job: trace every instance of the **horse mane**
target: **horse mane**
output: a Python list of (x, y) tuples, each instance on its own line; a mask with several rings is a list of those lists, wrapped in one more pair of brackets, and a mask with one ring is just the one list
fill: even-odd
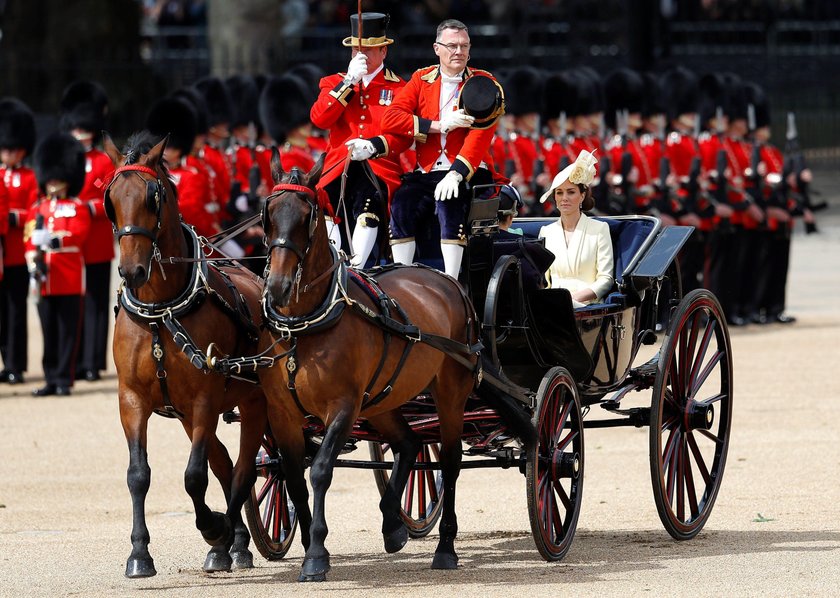
[[(122, 151), (126, 160), (125, 165), (135, 164), (141, 156), (149, 152), (160, 140), (153, 134), (147, 130), (132, 133)], [(169, 178), (169, 172), (165, 162), (161, 158), (159, 165), (165, 176)]]

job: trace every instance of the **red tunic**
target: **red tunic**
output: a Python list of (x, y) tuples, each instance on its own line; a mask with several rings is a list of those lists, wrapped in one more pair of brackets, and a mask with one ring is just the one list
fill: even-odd
[(212, 180), (216, 199), (222, 206), (226, 205), (231, 193), (231, 171), (230, 166), (223, 151), (209, 144), (205, 144), (201, 151), (200, 156), (212, 171), (214, 175)]
[(39, 189), (34, 171), (26, 167), (19, 167), (12, 169), (0, 167), (0, 176), (8, 194), (9, 216), (6, 220), (8, 225), (3, 244), (3, 262), (6, 267), (25, 265), (23, 232), (27, 214), (39, 197)]
[(92, 216), (91, 228), (83, 249), (83, 255), (86, 264), (90, 264), (110, 262), (115, 257), (114, 239), (112, 225), (105, 214), (103, 199), (105, 186), (110, 179), (115, 169), (111, 160), (105, 153), (95, 148), (86, 151), (86, 171), (85, 184), (78, 196), (86, 205)]
[[(440, 97), (441, 81), (439, 64), (417, 70), (384, 114), (382, 128), (386, 138), (399, 139), (400, 151), (410, 145), (413, 139), (416, 145), (417, 163), (425, 172), (431, 171), (441, 152), (441, 134), (429, 132), (432, 121), (440, 121)], [(460, 173), (468, 181), (483, 162), (490, 171), (496, 173), (490, 150), (496, 128), (491, 126), (483, 129), (457, 128), (447, 134), (444, 152), (451, 164), (451, 169)], [(490, 73), (476, 69), (466, 68), (464, 78), (477, 74), (492, 77)]]
[(210, 236), (220, 232), (215, 218), (207, 209), (207, 203), (206, 198), (211, 196), (210, 182), (207, 174), (190, 165), (182, 163), (170, 169), (170, 175), (177, 190), (179, 209), (184, 221), (194, 227), (199, 235)]
[[(66, 295), (82, 295), (85, 291), (84, 262), (82, 248), (89, 234), (91, 226), (91, 215), (84, 203), (77, 198), (49, 199), (44, 198), (33, 205), (27, 214), (26, 223), (28, 230), (33, 229), (38, 215), (42, 215), (44, 219), (44, 228), (50, 232), (52, 238), (57, 240), (57, 248), (51, 245), (43, 252), (47, 270), (46, 280), (41, 287), (41, 296)], [(32, 245), (30, 235), (25, 237), (25, 248), (28, 252), (38, 249)]]
[[(403, 80), (387, 68), (383, 68), (364, 89), (362, 99), (358, 97), (360, 85), (352, 86), (344, 84), (344, 73), (334, 74), (321, 79), (319, 96), (310, 111), (311, 122), (317, 127), (329, 131), (328, 145), (322, 175), (317, 187), (320, 191), (341, 176), (348, 151), (345, 142), (353, 138), (365, 138), (373, 141), (379, 153), (368, 162), (375, 174), (386, 184), (390, 198), (400, 183), (400, 175), (405, 171), (400, 162), (400, 154), (409, 147), (410, 141), (404, 143), (388, 134), (383, 134), (383, 115), (405, 84)], [(324, 201), (324, 193), (318, 193)]]
[(194, 155), (188, 155), (185, 160), (186, 165), (196, 170), (204, 180), (209, 192), (204, 199), (204, 209), (209, 215), (212, 222), (211, 226), (215, 229), (221, 230), (222, 205), (218, 200), (214, 186), (215, 180), (215, 174), (211, 167), (203, 160), (199, 157)]
[[(637, 195), (635, 199), (636, 210), (643, 210), (647, 208), (651, 198), (651, 187), (659, 176), (659, 159), (661, 152), (649, 137), (645, 135), (645, 139), (626, 139), (626, 150), (631, 154), (633, 166), (638, 170), (638, 178), (635, 184), (637, 191), (642, 191), (643, 195)], [(612, 172), (617, 174), (621, 174), (621, 160), (625, 150), (620, 137), (616, 136), (608, 146)]]
[[(733, 207), (742, 203), (744, 199), (743, 186), (743, 167), (739, 164), (731, 150), (732, 146), (726, 137), (722, 143), (719, 136), (706, 133), (702, 133), (698, 141), (704, 174), (709, 178), (709, 189), (712, 194), (717, 188), (715, 181), (717, 174), (717, 158), (720, 151), (725, 151), (727, 162), (727, 166), (725, 174), (728, 184), (727, 200)], [(743, 224), (742, 211), (735, 211), (730, 219), (733, 224)]]

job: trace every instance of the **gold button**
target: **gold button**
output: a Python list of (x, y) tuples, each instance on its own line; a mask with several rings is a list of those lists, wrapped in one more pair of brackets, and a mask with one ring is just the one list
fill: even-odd
[(364, 97), (367, 99), (369, 98), (369, 95), (367, 94), (366, 93)]
[(359, 129), (363, 129), (364, 127), (364, 125), (359, 125)]
[(361, 120), (365, 120), (366, 116), (365, 118), (365, 115), (362, 115), (360, 116)]

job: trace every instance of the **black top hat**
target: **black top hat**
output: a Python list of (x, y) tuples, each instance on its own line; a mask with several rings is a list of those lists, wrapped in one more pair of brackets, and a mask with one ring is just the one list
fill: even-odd
[(505, 114), (505, 99), (504, 92), (500, 84), (490, 77), (483, 75), (471, 75), (463, 84), (458, 102), (458, 108), (463, 109), (466, 114), (475, 118), (472, 128), (483, 129), (493, 126), (501, 115)]
[(161, 138), (169, 134), (168, 146), (178, 149), (185, 155), (190, 154), (197, 134), (197, 126), (195, 112), (189, 103), (184, 98), (171, 97), (158, 100), (153, 104), (146, 118), (146, 128), (153, 134)]
[(13, 149), (23, 148), (27, 155), (31, 154), (34, 147), (36, 136), (34, 117), (28, 106), (16, 98), (7, 97), (0, 100), (0, 148)]
[[(381, 13), (371, 12), (362, 12), (362, 36), (361, 43), (362, 47), (378, 47), (391, 44), (395, 41), (386, 36), (386, 29), (390, 19), (389, 15)], [(358, 14), (351, 14), (350, 18), (351, 26), (351, 36), (343, 39), (342, 44), (349, 47), (358, 47), (359, 43), (359, 21)]]
[(260, 116), (268, 133), (275, 142), (284, 143), (290, 132), (300, 126), (310, 122), (309, 109), (312, 103), (312, 95), (305, 81), (300, 77), (287, 73), (281, 76), (271, 77), (262, 92), (259, 103)]
[(698, 112), (699, 87), (697, 76), (685, 67), (680, 66), (666, 72), (662, 77), (661, 81), (664, 95), (664, 101), (667, 107), (669, 120), (674, 120), (683, 114), (689, 114)]
[(86, 159), (84, 147), (73, 137), (66, 133), (55, 132), (44, 138), (35, 150), (34, 163), (37, 181), (42, 192), (46, 192), (46, 185), (51, 179), (67, 183), (67, 196), (72, 197), (78, 195), (84, 185), (86, 174)]
[(506, 113), (519, 116), (531, 113), (541, 113), (543, 108), (543, 98), (544, 78), (543, 73), (531, 66), (523, 66), (512, 71), (504, 81), (506, 108)]
[(211, 127), (224, 123), (230, 123), (232, 119), (233, 109), (232, 100), (229, 92), (222, 80), (216, 77), (205, 77), (196, 82), (194, 86), (203, 95), (207, 105), (208, 113), (208, 125)]

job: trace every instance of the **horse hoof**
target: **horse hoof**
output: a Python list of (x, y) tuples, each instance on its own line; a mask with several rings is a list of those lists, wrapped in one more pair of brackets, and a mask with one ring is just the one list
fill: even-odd
[(201, 531), (202, 536), (209, 545), (215, 547), (228, 545), (233, 538), (233, 528), (230, 520), (228, 516), (222, 513), (217, 512), (213, 512), (211, 516), (212, 520), (210, 527)]
[(458, 558), (456, 554), (452, 553), (448, 553), (436, 552), (433, 561), (431, 569), (452, 570), (457, 569), (458, 565)]
[(232, 559), (232, 564), (234, 569), (249, 569), (254, 567), (252, 553), (248, 550), (239, 550), (235, 551), (231, 551), (230, 555)]
[(388, 533), (383, 533), (384, 546), (387, 553), (395, 553), (400, 551), (406, 544), (408, 540), (408, 529), (402, 524), (400, 527), (393, 531)]
[(154, 566), (153, 558), (149, 557), (150, 558), (129, 558), (126, 565), (125, 576), (128, 578), (145, 578), (155, 576), (157, 572)]
[(326, 574), (330, 569), (329, 555), (325, 557), (311, 558), (305, 558), (300, 575), (298, 579), (299, 582), (326, 581)]
[(214, 550), (209, 551), (202, 569), (207, 573), (220, 572), (230, 572), (232, 565), (232, 559), (230, 554), (223, 550)]

